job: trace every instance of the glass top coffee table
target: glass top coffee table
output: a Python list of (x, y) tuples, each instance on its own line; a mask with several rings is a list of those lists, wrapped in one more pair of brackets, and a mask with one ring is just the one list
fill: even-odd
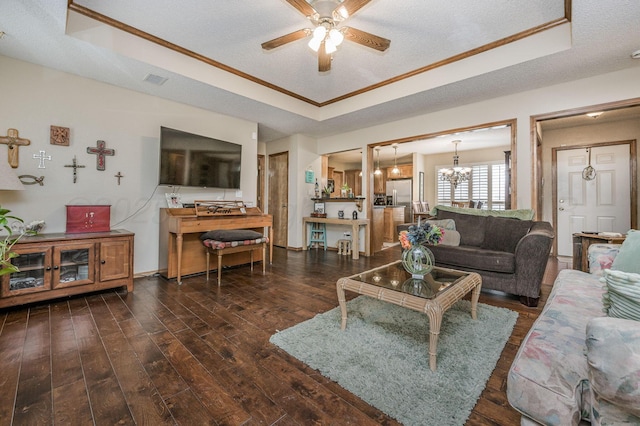
[(348, 277), (340, 278), (336, 284), (342, 319), (341, 328), (345, 330), (347, 321), (347, 311), (345, 295), (345, 290), (372, 297), (427, 314), (429, 318), (429, 364), (432, 371), (436, 370), (436, 361), (437, 345), (443, 314), (456, 302), (471, 291), (471, 318), (476, 319), (477, 305), (482, 283), (480, 274), (436, 267), (422, 280), (414, 279), (404, 269), (400, 260), (386, 265)]

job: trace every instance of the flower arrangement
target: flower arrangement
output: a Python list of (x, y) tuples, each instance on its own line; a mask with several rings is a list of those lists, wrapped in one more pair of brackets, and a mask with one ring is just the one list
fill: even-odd
[(408, 249), (415, 245), (425, 244), (436, 245), (440, 243), (443, 237), (444, 233), (443, 229), (426, 221), (422, 223), (419, 220), (417, 225), (413, 225), (409, 226), (408, 230), (400, 232), (399, 237), (400, 242), (403, 249)]

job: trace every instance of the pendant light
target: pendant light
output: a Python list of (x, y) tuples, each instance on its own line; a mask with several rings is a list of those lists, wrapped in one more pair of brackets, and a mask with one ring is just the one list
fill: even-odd
[(380, 148), (376, 148), (377, 154), (377, 166), (374, 172), (375, 175), (381, 175), (382, 173), (381, 169), (380, 168), (380, 160), (379, 156)]
[(397, 144), (393, 144), (394, 152), (394, 166), (391, 173), (396, 175), (400, 173), (400, 171), (397, 165)]

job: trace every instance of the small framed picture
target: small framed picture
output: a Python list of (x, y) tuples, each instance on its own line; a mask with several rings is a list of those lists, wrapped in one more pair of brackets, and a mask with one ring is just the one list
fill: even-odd
[(324, 214), (325, 212), (325, 204), (321, 202), (318, 202), (314, 203), (314, 212), (317, 213)]

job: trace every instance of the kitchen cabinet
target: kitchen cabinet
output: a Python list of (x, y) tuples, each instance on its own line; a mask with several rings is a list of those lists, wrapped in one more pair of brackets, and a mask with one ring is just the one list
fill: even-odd
[(0, 308), (117, 287), (126, 287), (128, 291), (133, 291), (133, 242), (134, 234), (124, 230), (106, 232), (77, 234), (44, 234), (23, 237), (14, 245), (13, 251), (20, 255), (10, 260), (17, 267), (19, 271), (0, 277)]
[(377, 194), (386, 194), (386, 187), (387, 173), (386, 169), (380, 169), (381, 173), (376, 175), (374, 172), (374, 193)]
[(381, 251), (383, 248), (384, 236), (383, 238), (384, 222), (384, 215), (385, 207), (378, 207), (374, 206), (372, 210), (371, 237), (371, 252), (374, 253)]
[(362, 196), (362, 181), (361, 170), (344, 170), (345, 181), (352, 190), (354, 196)]
[(407, 164), (405, 165), (398, 165), (399, 173), (396, 174), (392, 173), (393, 167), (386, 168), (387, 178), (390, 179), (394, 179), (413, 178), (413, 164)]
[(391, 243), (399, 241), (397, 229), (397, 225), (404, 223), (404, 207), (401, 206), (397, 207), (384, 207), (384, 217), (383, 240), (385, 242)]

